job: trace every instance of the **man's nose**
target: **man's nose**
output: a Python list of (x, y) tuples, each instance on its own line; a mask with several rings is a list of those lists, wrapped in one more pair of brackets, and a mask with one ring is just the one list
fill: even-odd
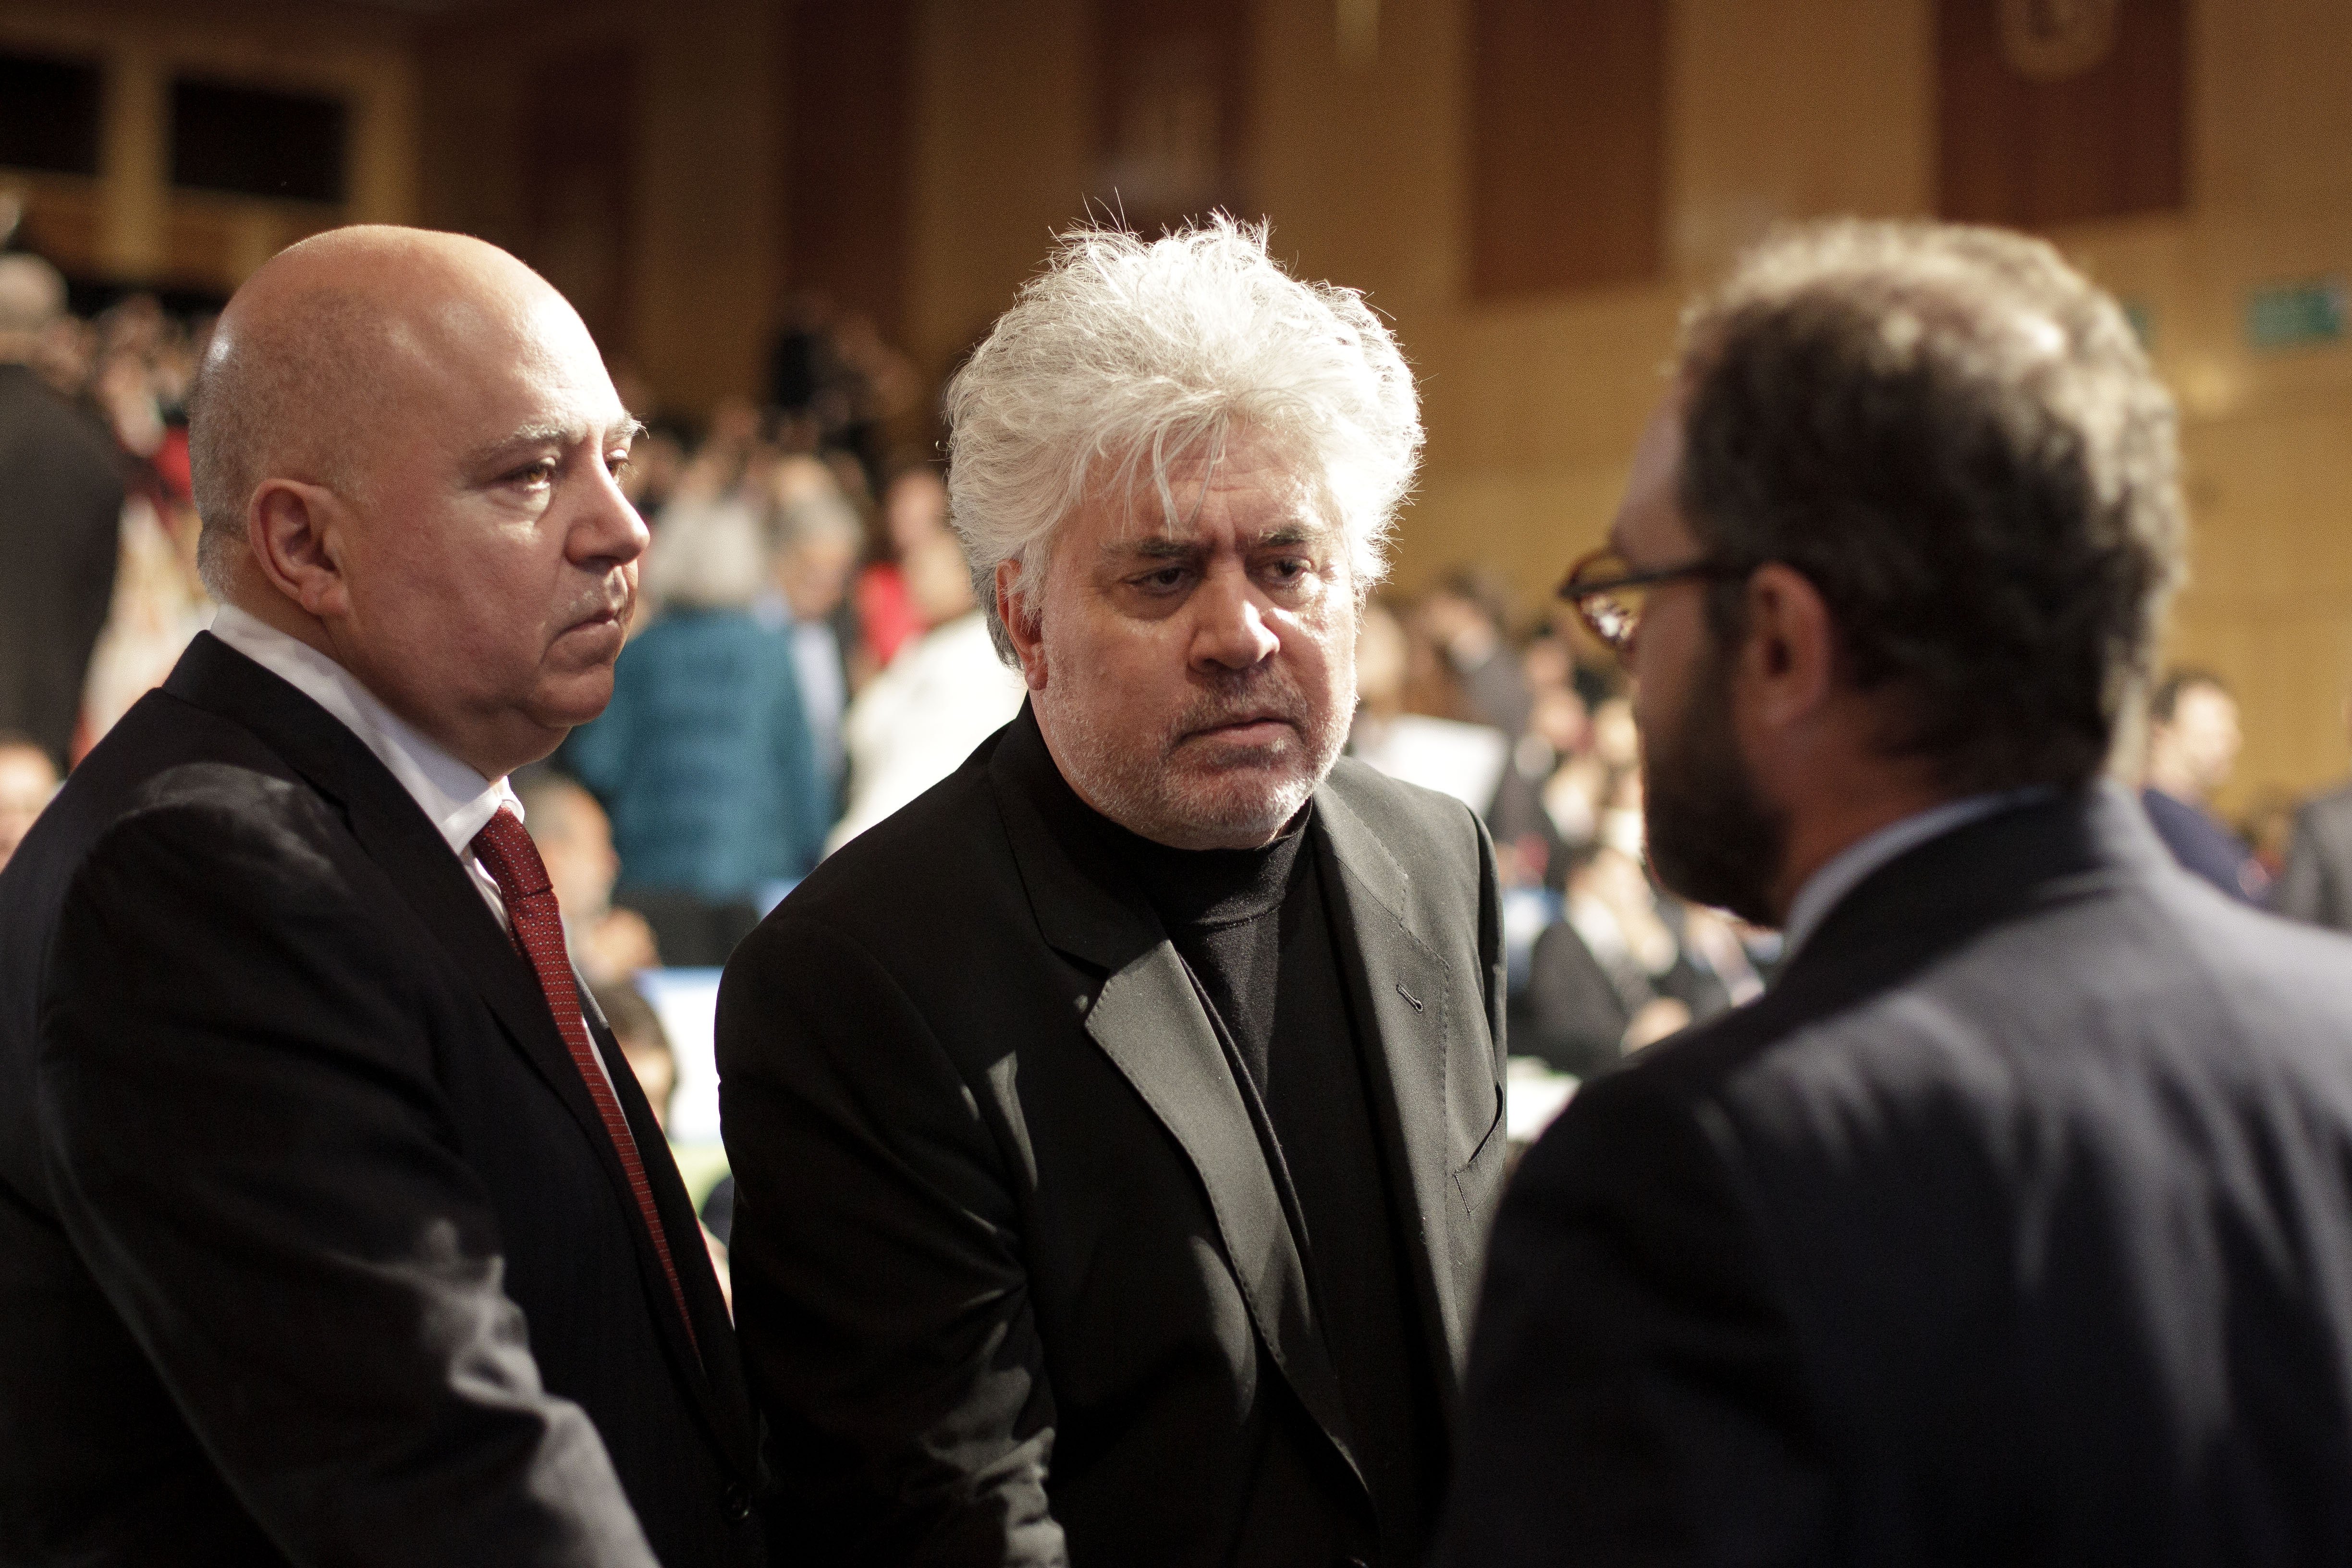
[(1236, 669), (1249, 668), (1271, 658), (1280, 646), (1278, 638), (1265, 618), (1244, 573), (1214, 573), (1194, 594), (1196, 618), (1192, 654), (1194, 664)]
[(573, 553), (575, 560), (624, 565), (640, 557), (650, 545), (650, 532), (637, 510), (611, 475), (600, 466), (583, 515), (573, 526)]

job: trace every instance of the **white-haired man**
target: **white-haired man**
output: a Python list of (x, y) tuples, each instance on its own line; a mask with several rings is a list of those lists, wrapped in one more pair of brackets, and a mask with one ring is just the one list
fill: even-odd
[(1466, 808), (1338, 759), (1353, 704), (1355, 621), (1421, 442), (1411, 378), (1390, 336), (1352, 292), (1296, 282), (1265, 257), (1263, 234), (1222, 221), (1148, 244), (1120, 234), (1076, 234), (998, 324), (950, 390), (952, 508), (1002, 650), (1025, 679), (1027, 705), (951, 778), (824, 864), (736, 953), (719, 999), (722, 1109), (740, 1195), (734, 1252), (741, 1330), (793, 1508), (824, 1562), (975, 1564), (1414, 1563), (1423, 1552), (1448, 1458), (1474, 1257), (1501, 1180), (1501, 950), (1492, 850)]

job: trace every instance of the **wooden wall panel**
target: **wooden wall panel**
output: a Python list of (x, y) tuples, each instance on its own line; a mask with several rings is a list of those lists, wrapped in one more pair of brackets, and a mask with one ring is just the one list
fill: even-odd
[(1665, 132), (1665, 7), (1662, 0), (1472, 0), (1469, 69), (1470, 279), (1473, 295), (1486, 299), (1640, 282), (1661, 271)]
[(792, 8), (786, 44), (784, 190), (784, 285), (788, 292), (817, 294), (843, 310), (866, 316), (892, 342), (905, 325), (912, 136), (913, 7), (908, 0), (865, 0), (854, 5), (800, 0)]
[(525, 222), (520, 255), (570, 300), (608, 356), (630, 348), (633, 260), (636, 253), (634, 171), (638, 149), (636, 49), (628, 40), (615, 39), (557, 56), (537, 68), (528, 82), (529, 110), (522, 123)]
[(1219, 208), (1252, 216), (1242, 172), (1247, 167), (1250, 134), (1250, 18), (1244, 0), (1095, 0), (1093, 20), (1097, 59), (1097, 163), (1092, 195), (1103, 207), (1138, 233), (1152, 235)]
[(1937, 10), (1939, 210), (1951, 219), (2030, 227), (2177, 210), (2184, 206), (2187, 135), (2185, 0), (1938, 0)]

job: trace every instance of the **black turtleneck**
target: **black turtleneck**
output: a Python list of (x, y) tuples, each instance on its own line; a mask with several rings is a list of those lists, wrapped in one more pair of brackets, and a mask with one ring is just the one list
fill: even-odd
[(1055, 772), (1047, 810), (1134, 879), (1187, 966), (1229, 1058), (1290, 1214), (1353, 1429), (1349, 1438), (1375, 1500), (1383, 1563), (1417, 1563), (1428, 1546), (1444, 1462), (1434, 1391), (1398, 1240), (1400, 1205), (1376, 1136), (1360, 1030), (1353, 1025), (1332, 924), (1325, 866), (1310, 832), (1311, 802), (1270, 845), (1258, 849), (1192, 851), (1171, 848), (1135, 834), (1089, 808)]

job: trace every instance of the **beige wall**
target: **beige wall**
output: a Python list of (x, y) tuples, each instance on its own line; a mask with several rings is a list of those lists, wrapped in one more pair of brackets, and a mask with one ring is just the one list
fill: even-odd
[[(1930, 0), (1675, 0), (1670, 10), (1667, 249), (1674, 276), (1653, 286), (1492, 305), (1465, 300), (1464, 0), (1380, 0), (1378, 55), (1368, 65), (1343, 64), (1331, 0), (1256, 0), (1253, 205), (1274, 219), (1276, 248), (1309, 273), (1362, 288), (1394, 321), (1422, 379), (1430, 439), (1423, 485), (1398, 541), (1397, 578), (1407, 587), (1457, 561), (1491, 561), (1508, 570), (1532, 612), (1570, 559), (1603, 532), (1638, 426), (1655, 399), (1682, 299), (1772, 219), (1823, 214), (1921, 215), (1934, 203), (1933, 20)], [(2192, 5), (2190, 210), (2179, 216), (2065, 230), (2053, 237), (2102, 279), (2154, 313), (2158, 362), (2181, 396), (2195, 526), (2193, 583), (2179, 605), (2172, 653), (2217, 667), (2241, 690), (2249, 744), (2226, 804), (2235, 809), (2264, 785), (2308, 789), (2347, 767), (2341, 704), (2352, 679), (2352, 346), (2262, 356), (2242, 346), (2244, 290), (2262, 280), (2352, 271), (2352, 10), (2336, 0), (2206, 0)], [(1088, 173), (1091, 84), (1077, 0), (932, 0), (924, 26), (914, 350), (939, 365), (1044, 255), (1045, 229), (1076, 215)]]
[[(1391, 317), (1422, 377), (1430, 441), (1423, 485), (1399, 539), (1397, 577), (1408, 587), (1458, 560), (1504, 566), (1534, 610), (1568, 560), (1601, 535), (1687, 293), (1773, 218), (1842, 212), (1924, 214), (1934, 199), (1931, 0), (1671, 0), (1665, 279), (1654, 285), (1488, 305), (1465, 298), (1465, 0), (1254, 0), (1250, 206), (1274, 218), (1276, 248), (1308, 273), (1362, 288)], [(178, 62), (349, 91), (361, 107), (352, 216), (420, 219), (517, 243), (526, 170), (514, 62), (556, 36), (625, 37), (641, 45), (629, 353), (666, 401), (689, 409), (754, 391), (785, 252), (779, 188), (784, 39), (766, 0), (684, 0), (652, 26), (633, 5), (534, 5), (421, 23), (390, 10), (228, 0), (16, 0), (0, 18), (0, 40), (98, 47), (113, 68), (109, 176), (83, 193), (106, 265), (125, 277), (151, 270), (178, 221), (213, 223), (229, 283), (283, 239), (284, 214), (168, 195), (162, 187), (161, 84)], [(2181, 396), (2196, 526), (2193, 583), (2178, 607), (2174, 653), (2216, 666), (2240, 688), (2250, 738), (2231, 805), (2265, 784), (2306, 789), (2347, 767), (2341, 704), (2352, 677), (2352, 346), (2262, 355), (2242, 346), (2242, 297), (2258, 281), (2352, 270), (2352, 8), (2336, 0), (2192, 0), (2190, 210), (2179, 216), (2070, 229), (2053, 237), (2105, 281), (2152, 311), (2158, 363)], [(1092, 0), (925, 0), (917, 8), (906, 346), (931, 371), (970, 342), (1045, 256), (1052, 230), (1079, 216), (1095, 174)], [(1341, 16), (1378, 16), (1377, 53), (1342, 58)]]
[[(102, 170), (97, 180), (0, 175), (0, 183), (27, 186), (36, 206), (92, 214), (89, 254), (68, 258), (100, 277), (228, 289), (285, 244), (322, 226), (351, 221), (413, 222), (416, 205), (415, 79), (406, 27), (401, 19), (351, 7), (267, 3), (174, 5), (142, 0), (15, 0), (0, 16), (0, 44), (98, 58), (105, 73)], [(347, 201), (338, 208), (173, 190), (168, 185), (168, 89), (172, 76), (182, 71), (341, 97), (352, 107)]]

